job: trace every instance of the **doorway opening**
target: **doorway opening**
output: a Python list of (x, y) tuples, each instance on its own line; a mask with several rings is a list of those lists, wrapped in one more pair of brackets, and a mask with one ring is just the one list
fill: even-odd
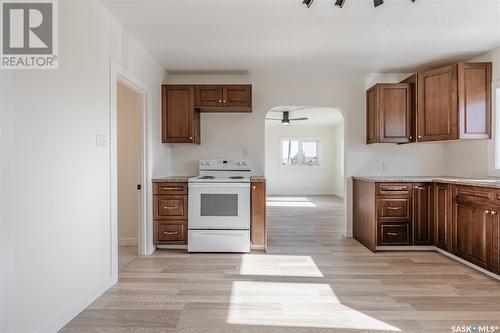
[(344, 116), (338, 109), (327, 107), (299, 106), (277, 106), (268, 111), (265, 122), (265, 172), (267, 183), (268, 247), (271, 252), (273, 245), (280, 246), (287, 244), (294, 246), (320, 246), (330, 239), (335, 238), (342, 239), (345, 235), (345, 210), (344, 199), (346, 195), (346, 181), (344, 171)]
[(141, 119), (143, 100), (143, 94), (133, 88), (122, 81), (118, 79), (117, 84), (117, 162), (117, 200), (118, 208), (117, 213), (118, 239), (119, 271), (129, 263), (139, 252), (138, 248), (140, 236), (140, 222), (142, 214), (141, 189), (141, 177), (142, 173), (141, 166), (141, 156), (143, 155), (141, 149)]

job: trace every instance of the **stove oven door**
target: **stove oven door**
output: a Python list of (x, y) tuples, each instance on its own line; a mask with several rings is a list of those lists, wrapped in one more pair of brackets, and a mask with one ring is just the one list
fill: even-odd
[(188, 226), (190, 230), (202, 230), (206, 229), (227, 230), (248, 230), (250, 227), (250, 183), (189, 183), (189, 191)]

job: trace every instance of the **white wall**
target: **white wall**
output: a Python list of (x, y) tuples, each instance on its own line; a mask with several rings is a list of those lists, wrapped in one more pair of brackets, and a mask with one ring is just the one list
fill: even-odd
[[(334, 156), (335, 151), (334, 132), (334, 125), (328, 126), (302, 125), (294, 126), (293, 124), (288, 126), (266, 126), (266, 133), (265, 148), (266, 152), (265, 161), (265, 172), (267, 180), (267, 193), (271, 195), (282, 194), (289, 194), (330, 195), (334, 194), (336, 176), (334, 174), (335, 161), (339, 159), (339, 156)], [(319, 167), (285, 167), (281, 165), (281, 139), (297, 137), (314, 138), (319, 139), (318, 154), (319, 152)], [(344, 182), (340, 180), (342, 187)], [(331, 112), (336, 112), (333, 108)]]
[[(326, 73), (316, 74), (295, 72), (283, 73), (265, 72), (246, 75), (170, 75), (166, 83), (253, 83), (253, 114), (202, 114), (201, 145), (181, 144), (171, 145), (172, 174), (197, 174), (196, 161), (203, 158), (213, 158), (222, 156), (233, 157), (242, 157), (242, 149), (246, 146), (260, 173), (265, 171), (264, 122), (266, 114), (272, 107), (283, 105), (301, 105), (335, 107), (344, 113), (345, 125), (345, 149), (346, 153), (345, 168), (346, 177), (357, 175), (437, 175), (445, 173), (445, 145), (440, 143), (401, 145), (385, 144), (365, 145), (365, 89), (376, 80), (385, 79), (389, 81), (401, 79), (404, 75), (367, 75), (352, 73)], [(348, 221), (346, 233), (351, 235), (351, 225), (350, 186), (348, 186), (347, 199), (347, 217)]]
[[(471, 140), (469, 141), (459, 141), (447, 143), (446, 148), (447, 174), (454, 176), (469, 177), (488, 177), (488, 157), (489, 151), (488, 146), (491, 140)], [(492, 78), (493, 82), (500, 80), (500, 46), (494, 49), (469, 61), (474, 62), (493, 62)], [(492, 105), (494, 114), (496, 110), (495, 105)]]
[(136, 186), (141, 183), (141, 167), (140, 134), (142, 99), (142, 95), (120, 82), (118, 82), (117, 87), (117, 156), (118, 160), (117, 164), (118, 206), (118, 233), (119, 245), (137, 245), (139, 225), (138, 226), (139, 208), (138, 192)]
[(333, 164), (333, 194), (334, 194), (344, 199), (345, 194), (344, 173), (345, 175), (344, 166), (344, 122), (337, 124), (333, 127), (333, 142), (332, 146)]
[[(1, 130), (2, 169), (1, 173), (2, 225), (1, 252), (2, 272), (1, 283), (2, 318), (0, 332), (55, 331), (107, 287), (110, 280), (110, 147), (96, 148), (96, 134), (105, 134), (109, 143), (110, 124), (109, 120), (110, 56), (154, 88), (153, 109), (160, 110), (159, 86), (163, 78), (163, 68), (108, 13), (97, 1), (59, 1), (60, 49), (60, 69), (50, 71), (38, 70), (2, 71)], [(169, 173), (168, 146), (160, 143), (160, 112), (151, 116), (151, 134), (155, 139), (150, 146), (150, 159), (154, 161), (153, 170), (156, 175)]]

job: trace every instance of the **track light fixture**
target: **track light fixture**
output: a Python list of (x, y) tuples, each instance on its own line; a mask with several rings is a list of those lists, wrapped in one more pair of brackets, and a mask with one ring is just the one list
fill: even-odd
[(303, 2), (301, 2), (307, 6), (308, 9), (310, 6), (311, 6), (314, 0), (303, 0)]
[(336, 0), (335, 5), (336, 7), (341, 8), (342, 8), (345, 2), (345, 0)]
[[(339, 8), (342, 8), (345, 3), (345, 0), (335, 0), (335, 6)], [(311, 6), (314, 0), (304, 0), (301, 2), (307, 6), (308, 9)], [(384, 4), (384, 0), (373, 0), (374, 4), (374, 7), (377, 7), (383, 4)], [(416, 0), (409, 0), (413, 3), (415, 3)]]

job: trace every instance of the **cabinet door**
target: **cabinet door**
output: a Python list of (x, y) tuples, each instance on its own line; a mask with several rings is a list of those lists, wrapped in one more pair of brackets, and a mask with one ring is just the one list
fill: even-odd
[(495, 207), (494, 205), (492, 212), (492, 244), (491, 267), (491, 271), (495, 272), (496, 274), (500, 274), (500, 207)]
[(414, 245), (432, 245), (432, 222), (430, 212), (430, 184), (425, 183), (423, 184), (414, 184), (413, 207), (413, 235)]
[(195, 102), (195, 107), (203, 108), (204, 107), (222, 107), (223, 103), (223, 94), (222, 89), (223, 91), (222, 85), (196, 85), (195, 88), (196, 97)]
[(417, 90), (418, 83), (417, 74), (414, 74), (400, 82), (409, 84), (410, 94), (409, 93), (410, 105), (410, 115), (411, 113), (410, 126), (411, 130), (410, 137), (410, 142), (415, 142), (417, 138), (416, 130), (417, 128)]
[(418, 74), (417, 113), (417, 135), (417, 141), (427, 141), (450, 140), (458, 139), (458, 112), (457, 89), (457, 76), (458, 74), (457, 65), (453, 65), (421, 73)]
[(433, 183), (433, 209), (434, 231), (434, 241), (435, 245), (447, 251), (451, 251), (451, 241), (452, 233), (451, 229), (452, 217), (452, 202), (451, 185), (440, 183)]
[(407, 143), (411, 141), (411, 115), (410, 92), (410, 85), (405, 83), (397, 84), (381, 84), (377, 85), (377, 107), (379, 114), (379, 142), (384, 143)]
[(492, 241), (492, 223), (493, 219), (491, 213), (491, 207), (485, 205), (457, 199), (455, 203), (455, 211), (454, 232), (455, 236), (454, 253), (459, 256), (481, 267), (486, 268), (491, 267)]
[(491, 63), (460, 63), (458, 66), (458, 87), (459, 109), (459, 126), (461, 139), (486, 139), (491, 138), (491, 83), (492, 79), (491, 68)]
[(266, 182), (251, 182), (251, 243), (254, 245), (259, 245), (266, 246), (267, 240), (266, 215)]
[(240, 112), (241, 111), (247, 111), (251, 112), (252, 102), (252, 92), (251, 85), (223, 85), (223, 108), (241, 108)]
[(378, 126), (376, 107), (376, 89), (377, 88), (373, 87), (366, 91), (366, 144), (376, 143), (378, 140)]
[(162, 142), (167, 143), (199, 143), (199, 114), (194, 109), (194, 86), (190, 85), (162, 85)]

